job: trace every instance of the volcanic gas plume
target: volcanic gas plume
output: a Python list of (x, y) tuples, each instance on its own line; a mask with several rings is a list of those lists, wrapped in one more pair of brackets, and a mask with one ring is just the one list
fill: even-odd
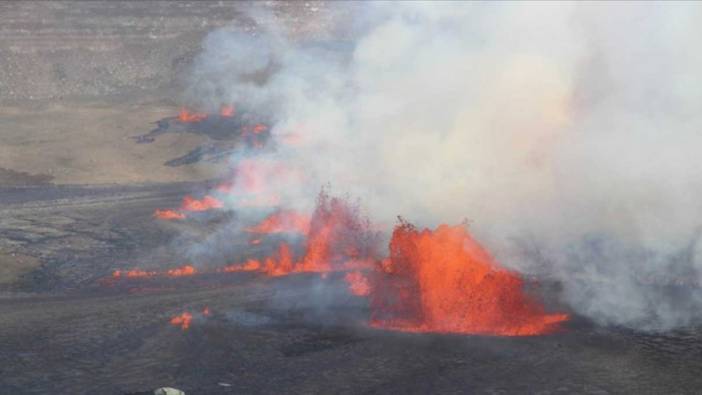
[(265, 234), (292, 232), (304, 234), (308, 234), (310, 225), (310, 219), (306, 216), (297, 212), (288, 210), (279, 210), (268, 216), (261, 222), (254, 226), (246, 228), (246, 232)]
[[(469, 221), (472, 234), (508, 272), (496, 270), (489, 275), (513, 284), (517, 272), (562, 284), (561, 300), (574, 311), (597, 322), (648, 330), (663, 330), (702, 322), (702, 289), (685, 292), (651, 286), (640, 278), (661, 278), (672, 274), (699, 279), (702, 181), (698, 173), (702, 98), (702, 57), (693, 49), (702, 35), (696, 7), (680, 4), (662, 11), (655, 3), (602, 8), (570, 3), (541, 4), (409, 3), (350, 7), (355, 23), (342, 33), (343, 41), (323, 42), (290, 39), (261, 12), (251, 14), (260, 29), (254, 37), (229, 28), (212, 32), (204, 41), (186, 92), (187, 99), (215, 109), (221, 103), (240, 103), (270, 111), (269, 131), (274, 144), (257, 151), (232, 154), (231, 164), (247, 175), (233, 181), (240, 193), (244, 177), (261, 181), (257, 191), (225, 198), (226, 209), (238, 210), (253, 207), (312, 213), (311, 195), (330, 182), (339, 194), (358, 198), (374, 225), (388, 238), (394, 218), (399, 214), (443, 237), (447, 231), (438, 225)], [(316, 245), (328, 235), (312, 218), (306, 257), (295, 257), (293, 267), (318, 270), (329, 267), (342, 251)], [(516, 314), (537, 327), (548, 320), (526, 299), (486, 290), (504, 303), (526, 303)], [(423, 315), (439, 316), (425, 298), (436, 295), (416, 291)], [(407, 239), (435, 250), (422, 234), (406, 231)], [(438, 328), (443, 325), (408, 317), (415, 325)], [(416, 287), (427, 286), (427, 277), (408, 276)], [(519, 327), (503, 321), (504, 332), (519, 332)], [(491, 290), (499, 288), (493, 280), (478, 282)], [(218, 240), (205, 248), (226, 249)], [(417, 267), (428, 258), (418, 258), (408, 266)], [(456, 276), (474, 285), (476, 280), (466, 275)], [(247, 160), (257, 165), (244, 172)], [(462, 258), (474, 262), (474, 252)], [(447, 305), (444, 311), (462, 313)]]

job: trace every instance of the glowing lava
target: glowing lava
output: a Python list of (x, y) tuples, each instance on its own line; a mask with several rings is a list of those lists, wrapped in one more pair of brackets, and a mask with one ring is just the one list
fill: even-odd
[(175, 316), (171, 318), (170, 323), (175, 326), (180, 326), (182, 330), (187, 330), (190, 326), (193, 317), (191, 313), (187, 312), (184, 312), (179, 315)]
[(349, 205), (345, 200), (330, 197), (324, 191), (318, 196), (317, 207), (308, 226), (303, 227), (309, 232), (304, 255), (301, 260), (295, 261), (290, 247), (285, 243), (280, 244), (277, 255), (268, 257), (262, 260), (249, 260), (243, 264), (234, 264), (221, 269), (226, 272), (253, 271), (261, 272), (271, 276), (281, 276), (293, 273), (312, 272), (323, 274), (329, 272), (371, 267), (375, 250), (374, 246), (376, 240), (368, 230), (369, 226), (367, 221), (362, 220), (357, 207)]
[(370, 260), (375, 256), (375, 246), (376, 238), (369, 231), (370, 226), (368, 221), (361, 218), (358, 207), (350, 205), (345, 200), (329, 196), (323, 190), (317, 198), (317, 205), (311, 220), (305, 255), (301, 262), (296, 267), (297, 271), (308, 272), (326, 272), (370, 264)]
[(169, 270), (165, 273), (171, 277), (178, 277), (191, 276), (197, 273), (197, 271), (193, 266), (189, 265), (187, 265), (174, 269)]
[(183, 199), (181, 210), (186, 211), (200, 212), (223, 207), (223, 203), (219, 200), (209, 195), (207, 195), (203, 198), (199, 200), (192, 197), (187, 194)]
[(348, 285), (349, 289), (351, 293), (357, 296), (367, 296), (371, 293), (371, 288), (369, 280), (362, 273), (358, 271), (354, 271), (346, 274), (344, 278)]
[(394, 230), (390, 246), (390, 257), (384, 261), (373, 282), (370, 294), (372, 310), (371, 324), (375, 327), (405, 331), (503, 335), (511, 336), (537, 335), (551, 332), (557, 328), (557, 324), (568, 319), (567, 314), (547, 314), (541, 304), (526, 294), (523, 289), (523, 282), (517, 274), (500, 267), (493, 259), (468, 233), (464, 227), (442, 225), (433, 231), (427, 230), (419, 231), (410, 224), (402, 223)]
[(232, 105), (222, 105), (220, 109), (220, 116), (225, 117), (233, 117), (235, 114), (235, 107)]
[(264, 132), (268, 130), (268, 126), (264, 124), (259, 123), (259, 124), (244, 126), (243, 131), (243, 133), (255, 134), (259, 134)]
[(207, 114), (203, 113), (190, 112), (186, 107), (182, 107), (178, 115), (178, 120), (183, 123), (190, 123), (199, 122), (207, 118)]
[(154, 218), (164, 220), (178, 220), (186, 218), (185, 214), (174, 210), (166, 209), (156, 209), (153, 215)]
[(248, 259), (246, 263), (242, 264), (234, 264), (226, 266), (220, 270), (226, 272), (245, 272), (260, 271), (262, 266), (259, 260), (252, 259)]

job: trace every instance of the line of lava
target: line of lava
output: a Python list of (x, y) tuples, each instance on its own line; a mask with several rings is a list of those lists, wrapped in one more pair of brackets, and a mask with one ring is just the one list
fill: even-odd
[(185, 214), (175, 210), (165, 209), (156, 209), (153, 215), (154, 218), (164, 220), (180, 220), (186, 218)]
[(181, 206), (178, 210), (166, 209), (156, 209), (153, 215), (154, 218), (162, 220), (177, 220), (186, 219), (186, 214), (182, 212), (202, 212), (214, 209), (219, 209), (224, 207), (223, 202), (213, 196), (207, 195), (201, 199), (196, 199), (188, 195), (186, 195), (183, 199)]
[(224, 206), (222, 201), (212, 196), (208, 195), (199, 200), (192, 197), (187, 194), (183, 199), (180, 210), (185, 211), (199, 212), (222, 208)]
[(193, 266), (189, 265), (187, 265), (174, 269), (168, 270), (166, 273), (167, 276), (174, 277), (178, 277), (191, 276), (197, 273), (197, 271)]
[(178, 115), (178, 121), (185, 123), (190, 123), (199, 122), (207, 118), (207, 114), (203, 113), (191, 112), (186, 107), (182, 107)]

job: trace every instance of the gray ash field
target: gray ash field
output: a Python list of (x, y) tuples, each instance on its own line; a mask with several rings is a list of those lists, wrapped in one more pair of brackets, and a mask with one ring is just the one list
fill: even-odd
[[(576, 313), (556, 332), (540, 336), (510, 337), (429, 333), (406, 333), (369, 327), (369, 301), (349, 293), (342, 273), (319, 275), (305, 272), (276, 278), (259, 273), (217, 271), (224, 263), (241, 262), (248, 253), (263, 255), (278, 248), (275, 238), (253, 246), (247, 234), (231, 238), (229, 251), (206, 252), (195, 276), (154, 276), (115, 278), (114, 271), (135, 269), (160, 272), (181, 267), (192, 255), (190, 248), (229, 224), (247, 220), (246, 213), (225, 209), (189, 214), (185, 220), (161, 221), (154, 218), (155, 209), (178, 208), (186, 194), (201, 197), (227, 180), (221, 166), (234, 151), (269, 141), (268, 131), (251, 138), (245, 129), (259, 122), (268, 123), (270, 114), (231, 118), (211, 114), (205, 123), (179, 123), (177, 99), (205, 33), (230, 23), (255, 34), (256, 26), (246, 15), (244, 2), (5, 2), (0, 5), (0, 313), (0, 394), (144, 394), (162, 386), (177, 387), (188, 394), (375, 393), (596, 394), (696, 394), (702, 386), (702, 328), (651, 333), (600, 325)], [(333, 2), (266, 2), (271, 14), (295, 36), (324, 40), (334, 21), (326, 12)], [(193, 315), (186, 330), (171, 320), (185, 312)], [(560, 283), (543, 292), (557, 300)]]

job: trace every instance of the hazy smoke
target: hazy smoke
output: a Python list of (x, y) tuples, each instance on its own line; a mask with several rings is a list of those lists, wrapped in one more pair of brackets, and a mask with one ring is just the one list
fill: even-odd
[(701, 278), (702, 168), (702, 52), (697, 49), (702, 33), (702, 6), (695, 3), (578, 3), (430, 3), (365, 4), (356, 8), (344, 6), (339, 21), (365, 21), (346, 27), (344, 37), (334, 41), (291, 40), (259, 13), (260, 31), (254, 36), (227, 29), (214, 32), (205, 40), (188, 93), (212, 107), (229, 100), (268, 112), (274, 121), (273, 135), (282, 142), (292, 134), (302, 135), (299, 144), (282, 143), (266, 154), (266, 160), (280, 162), (290, 169), (302, 169), (302, 182), (279, 187), (284, 206), (309, 207), (322, 184), (331, 183), (334, 189), (360, 198), (373, 221), (390, 228), (398, 214), (422, 226), (469, 220), (473, 231), (506, 266), (563, 281), (565, 301), (577, 312), (601, 322), (658, 330), (691, 324), (702, 318), (702, 293), (698, 288), (645, 285), (651, 279), (659, 283), (678, 278), (700, 283)]

